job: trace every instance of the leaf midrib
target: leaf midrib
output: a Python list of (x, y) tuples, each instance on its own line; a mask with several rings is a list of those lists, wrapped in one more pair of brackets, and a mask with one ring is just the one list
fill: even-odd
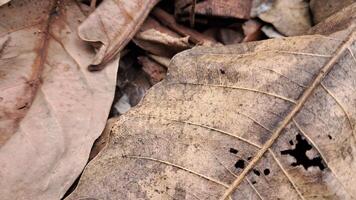
[(288, 124), (289, 124), (297, 113), (301, 110), (305, 103), (324, 78), (333, 67), (346, 49), (348, 48), (353, 41), (355, 36), (355, 27), (353, 27), (350, 34), (347, 37), (339, 46), (335, 52), (334, 56), (322, 67), (320, 71), (316, 77), (307, 89), (305, 89), (302, 95), (298, 100), (293, 108), (283, 120), (273, 133), (270, 138), (262, 147), (257, 153), (246, 167), (225, 192), (221, 199), (224, 200), (228, 198), (235, 190), (239, 186), (246, 176), (263, 156), (274, 143)]

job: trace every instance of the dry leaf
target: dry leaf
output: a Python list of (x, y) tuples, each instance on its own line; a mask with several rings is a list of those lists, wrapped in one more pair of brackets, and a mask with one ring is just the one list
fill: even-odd
[(261, 29), (262, 25), (260, 22), (251, 19), (251, 20), (246, 21), (242, 26), (245, 37), (243, 40), (243, 42), (257, 41), (258, 40), (261, 38), (262, 33)]
[[(247, 19), (250, 17), (250, 13), (251, 5), (252, 0), (207, 0), (205, 1), (198, 1), (194, 9), (196, 14), (211, 16), (227, 17), (234, 18), (243, 19)], [(191, 10), (191, 6), (187, 6), (187, 3), (184, 1), (175, 4), (176, 9), (178, 9), (179, 13), (189, 13)], [(184, 7), (183, 11), (179, 11)]]
[(314, 23), (318, 23), (324, 20), (328, 17), (345, 7), (352, 4), (352, 3), (356, 2), (355, 0), (329, 0), (325, 1), (317, 0), (311, 0), (310, 3), (310, 7), (313, 17), (313, 19)]
[(224, 195), (224, 199), (231, 194), (232, 199), (355, 199), (356, 195), (356, 147), (355, 143), (356, 105), (356, 59), (355, 20), (350, 28), (328, 36), (314, 35), (269, 40), (261, 42), (254, 42), (233, 46), (210, 48), (203, 47), (186, 51), (175, 56), (171, 62), (167, 78), (152, 88), (139, 105), (120, 118), (113, 130), (113, 136), (107, 148), (87, 166), (77, 188), (68, 199), (207, 199), (218, 199)]
[(324, 35), (329, 35), (333, 33), (334, 32), (339, 31), (345, 29), (355, 23), (356, 19), (356, 2), (351, 5), (341, 10), (335, 14), (328, 18), (322, 22), (319, 23), (307, 32), (310, 34), (320, 33)]
[(167, 69), (158, 63), (151, 59), (145, 56), (141, 56), (137, 58), (139, 62), (142, 66), (142, 70), (147, 74), (151, 84), (153, 85), (159, 82), (165, 78), (166, 77)]
[(78, 30), (80, 38), (86, 41), (91, 42), (96, 46), (99, 42), (100, 47), (89, 68), (91, 70), (97, 70), (102, 69), (103, 65), (115, 57), (132, 38), (138, 30), (150, 11), (159, 0), (104, 0), (96, 10), (80, 25)]
[(311, 20), (309, 14), (309, 6), (307, 2), (303, 0), (272, 0), (274, 1), (266, 0), (254, 0), (253, 6), (251, 12), (251, 16), (257, 16), (263, 20), (274, 25), (277, 30), (281, 33), (288, 36), (292, 36), (304, 34), (311, 26)]
[(136, 45), (149, 52), (156, 55), (168, 57), (171, 57), (177, 53), (190, 48), (189, 40), (189, 36), (183, 37), (160, 25), (157, 21), (152, 18), (148, 18), (143, 25), (140, 30), (135, 36), (133, 40)]
[(11, 1), (12, 0), (0, 0), (0, 6), (1, 6)]
[(273, 26), (269, 25), (264, 25), (261, 29), (262, 32), (269, 38), (280, 38), (285, 37), (276, 30), (275, 29)]
[(196, 44), (204, 45), (207, 46), (211, 46), (216, 44), (216, 41), (212, 38), (201, 33), (193, 29), (190, 29), (186, 27), (176, 23), (175, 18), (168, 13), (163, 10), (159, 8), (154, 8), (156, 9), (153, 9), (151, 14), (159, 21), (164, 25), (170, 28), (176, 32), (183, 36), (189, 36), (189, 40)]
[(1, 199), (60, 199), (81, 172), (87, 161), (92, 143), (100, 134), (104, 127), (114, 94), (117, 66), (117, 61), (110, 63), (104, 71), (97, 73), (91, 73), (87, 71), (87, 66), (95, 55), (86, 43), (78, 38), (76, 30), (80, 22), (85, 18), (75, 1), (69, 0), (58, 1), (54, 0), (12, 0), (10, 6), (4, 6), (0, 8), (0, 45), (0, 76), (0, 130), (1, 134), (0, 145), (0, 187)]

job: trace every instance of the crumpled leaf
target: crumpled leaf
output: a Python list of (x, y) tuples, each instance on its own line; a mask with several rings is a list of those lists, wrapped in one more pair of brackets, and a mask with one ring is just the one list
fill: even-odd
[(189, 40), (194, 43), (199, 45), (208, 46), (218, 45), (214, 38), (210, 37), (199, 32), (193, 29), (190, 29), (184, 26), (179, 24), (176, 22), (174, 17), (162, 9), (161, 9), (157, 7), (152, 10), (151, 15), (155, 17), (162, 24), (168, 27), (179, 34), (185, 36), (189, 36)]
[(354, 199), (356, 195), (354, 188), (356, 183), (355, 136), (356, 112), (356, 72), (355, 67), (356, 39), (355, 21), (349, 29), (337, 32), (328, 36), (314, 35), (269, 40), (261, 42), (244, 43), (239, 45), (213, 48), (202, 47), (186, 51), (175, 56), (171, 62), (167, 78), (152, 88), (139, 105), (120, 118), (112, 130), (113, 136), (106, 149), (87, 166), (77, 188), (68, 199), (207, 199), (217, 199), (230, 195), (232, 199)]
[(95, 55), (90, 46), (78, 38), (76, 29), (85, 17), (74, 0), (35, 0), (12, 0), (10, 6), (4, 6), (0, 8), (0, 46), (0, 77), (0, 130), (1, 134), (0, 143), (0, 187), (1, 199), (60, 199), (81, 172), (87, 161), (92, 144), (104, 128), (115, 90), (117, 60), (107, 65), (106, 69), (97, 73), (91, 73), (86, 69)]
[(324, 20), (336, 12), (347, 6), (352, 4), (352, 3), (356, 2), (355, 0), (329, 0), (325, 1), (315, 0), (311, 0), (310, 3), (310, 8), (312, 12), (313, 16), (313, 19), (314, 23), (318, 23)]
[(96, 46), (100, 44), (98, 51), (89, 68), (91, 70), (97, 70), (102, 69), (103, 65), (112, 60), (132, 38), (139, 29), (141, 24), (142, 24), (151, 10), (159, 0), (104, 0), (100, 5), (79, 27), (78, 31), (80, 38), (86, 41), (91, 42)]
[(191, 47), (189, 43), (189, 36), (183, 37), (168, 29), (161, 25), (155, 20), (152, 18), (148, 18), (142, 26), (140, 30), (133, 39), (136, 45), (140, 46), (143, 49), (153, 54), (167, 57), (171, 57), (177, 53), (181, 51), (185, 50)]
[(251, 11), (251, 16), (257, 16), (263, 20), (274, 25), (275, 28), (281, 33), (287, 36), (294, 36), (303, 34), (310, 29), (311, 25), (311, 20), (309, 14), (309, 6), (307, 2), (303, 0), (254, 0), (253, 5)]

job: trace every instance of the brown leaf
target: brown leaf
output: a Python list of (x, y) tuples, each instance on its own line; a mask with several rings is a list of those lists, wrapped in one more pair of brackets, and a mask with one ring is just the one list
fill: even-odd
[(352, 3), (356, 2), (356, 0), (329, 0), (325, 1), (315, 0), (311, 0), (310, 3), (310, 8), (312, 12), (313, 16), (313, 19), (314, 23), (318, 23), (324, 20), (328, 17), (345, 7), (352, 4)]
[(166, 68), (161, 65), (153, 60), (150, 59), (150, 58), (143, 56), (138, 57), (138, 59), (139, 63), (142, 65), (142, 69), (148, 76), (151, 84), (153, 85), (159, 82), (165, 78), (166, 76), (166, 72), (167, 72)]
[(255, 0), (252, 7), (251, 16), (257, 16), (263, 20), (274, 25), (277, 30), (281, 33), (287, 36), (291, 36), (300, 35), (306, 33), (311, 26), (311, 20), (309, 14), (309, 6), (307, 2), (303, 0), (275, 0), (271, 1), (267, 0)]
[(313, 34), (317, 33), (325, 35), (329, 35), (335, 32), (341, 31), (354, 24), (356, 20), (356, 2), (341, 10), (332, 16), (321, 22), (308, 31), (308, 34)]
[(135, 36), (133, 40), (136, 45), (149, 52), (156, 55), (168, 57), (171, 57), (177, 53), (186, 49), (190, 48), (189, 40), (189, 36), (183, 37), (162, 26), (155, 20), (151, 18), (148, 18), (143, 25), (141, 29)]
[(244, 37), (243, 42), (257, 41), (258, 40), (261, 38), (262, 32), (261, 30), (262, 24), (255, 20), (249, 20), (245, 22), (242, 27), (244, 32), (245, 38)]
[[(195, 7), (195, 13), (198, 14), (210, 16), (228, 17), (232, 18), (245, 19), (249, 19), (250, 15), (251, 4), (252, 0), (205, 0), (207, 1), (202, 1), (197, 3)], [(180, 11), (183, 13), (189, 13), (191, 9), (191, 6), (188, 6), (182, 2), (183, 3), (181, 3), (177, 5), (176, 3), (176, 7), (180, 6), (185, 7), (184, 11)]]
[(355, 129), (356, 119), (356, 72), (355, 68), (356, 36), (355, 22), (350, 28), (328, 36), (312, 35), (262, 41), (231, 46), (210, 48), (204, 47), (186, 51), (175, 56), (172, 60), (167, 78), (152, 88), (138, 106), (120, 118), (114, 127), (112, 140), (108, 146), (85, 170), (78, 187), (68, 199), (89, 198), (104, 199), (213, 199), (226, 198), (231, 195), (231, 199), (355, 199), (356, 169)]
[(1, 199), (60, 199), (80, 173), (86, 164), (92, 143), (99, 136), (105, 125), (114, 93), (117, 67), (117, 61), (110, 63), (104, 71), (97, 73), (89, 73), (86, 68), (94, 56), (89, 46), (78, 38), (76, 30), (80, 22), (85, 18), (75, 1), (69, 0), (58, 1), (54, 0), (11, 0), (11, 6), (4, 6), (0, 8), (0, 46), (0, 75), (0, 130), (1, 134), (0, 143), (0, 187)]
[(176, 23), (176, 22), (173, 16), (163, 10), (159, 8), (154, 8), (156, 9), (153, 9), (151, 14), (156, 18), (164, 25), (170, 28), (176, 32), (183, 36), (189, 36), (189, 40), (196, 44), (204, 45), (207, 46), (211, 46), (217, 43), (216, 42), (213, 37), (212, 38), (205, 35), (193, 29), (190, 29), (186, 27)]
[(112, 60), (132, 38), (139, 29), (141, 24), (142, 24), (151, 10), (159, 0), (104, 0), (96, 10), (80, 25), (78, 30), (80, 38), (86, 41), (91, 42), (96, 46), (99, 42), (100, 47), (89, 68), (91, 70), (98, 70), (102, 69), (103, 65)]

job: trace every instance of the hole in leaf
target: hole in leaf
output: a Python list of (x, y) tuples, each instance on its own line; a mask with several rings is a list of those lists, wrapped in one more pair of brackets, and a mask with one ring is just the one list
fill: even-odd
[(225, 74), (226, 73), (223, 69), (219, 69), (219, 70), (221, 74)]
[(239, 168), (243, 169), (245, 166), (245, 161), (241, 159), (239, 160), (235, 163), (235, 168), (239, 169)]
[(229, 152), (235, 154), (239, 153), (237, 152), (239, 151), (233, 148), (230, 148)]
[(293, 141), (291, 139), (289, 142), (290, 145), (294, 145)]
[(267, 167), (266, 170), (265, 168), (263, 172), (264, 174), (265, 175), (269, 175), (270, 173), (270, 171)]
[(258, 176), (260, 176), (260, 172), (258, 170), (254, 169), (253, 168), (253, 173), (254, 173)]
[(331, 141), (332, 137), (331, 134), (330, 136), (329, 134), (328, 137)]
[(251, 160), (253, 158), (251, 156), (247, 158), (247, 160)]
[(256, 181), (252, 181), (252, 184), (256, 184), (257, 182)]
[(325, 168), (325, 167), (320, 156), (316, 157), (312, 159), (309, 159), (306, 154), (307, 151), (312, 149), (312, 147), (305, 138), (304, 140), (300, 134), (299, 133), (296, 137), (297, 142), (295, 148), (293, 149), (285, 150), (281, 151), (281, 154), (284, 155), (289, 155), (294, 157), (296, 161), (290, 165), (295, 166), (302, 165), (306, 171), (309, 167), (314, 166), (318, 166), (320, 170), (326, 169)]

